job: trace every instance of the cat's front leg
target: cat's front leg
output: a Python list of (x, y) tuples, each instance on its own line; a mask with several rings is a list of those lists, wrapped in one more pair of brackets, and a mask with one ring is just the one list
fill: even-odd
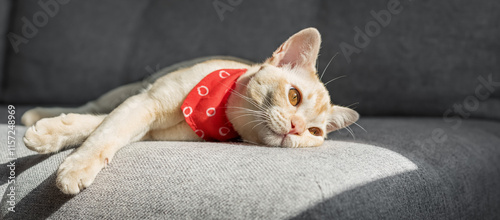
[(45, 118), (39, 121), (28, 129), (25, 134), (23, 140), (27, 148), (42, 154), (56, 152), (70, 146), (76, 146), (82, 144), (85, 140), (99, 125), (107, 115), (91, 115), (69, 114), (67, 115), (63, 114), (53, 118)]
[(147, 93), (142, 93), (128, 99), (116, 109), (110, 113), (100, 125), (78, 149), (65, 159), (58, 169), (56, 183), (58, 187), (63, 193), (70, 194), (77, 194), (92, 183), (100, 170), (110, 163), (115, 153), (122, 147), (132, 142), (140, 140), (151, 128), (151, 126), (157, 117), (158, 111), (157, 102), (149, 97)]

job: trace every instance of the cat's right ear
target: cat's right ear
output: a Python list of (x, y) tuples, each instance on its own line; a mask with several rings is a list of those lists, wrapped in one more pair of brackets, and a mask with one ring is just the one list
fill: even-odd
[(349, 108), (335, 105), (333, 105), (328, 119), (327, 128), (327, 133), (347, 127), (354, 123), (359, 119), (359, 115), (356, 111)]
[(320, 34), (316, 28), (307, 28), (300, 31), (292, 36), (279, 47), (273, 54), (271, 58), (267, 59), (265, 63), (267, 63), (279, 67), (286, 65), (291, 65), (292, 68), (297, 67), (301, 67), (311, 71), (316, 72), (315, 66), (318, 55), (321, 42), (321, 38)]

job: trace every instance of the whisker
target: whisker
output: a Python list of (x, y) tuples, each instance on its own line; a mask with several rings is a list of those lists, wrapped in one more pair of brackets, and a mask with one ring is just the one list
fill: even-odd
[(267, 121), (260, 119), (255, 119), (257, 120), (253, 120), (243, 125), (242, 128), (251, 123), (260, 122), (267, 122)]
[(259, 125), (263, 123), (266, 123), (268, 121), (263, 121), (259, 123), (254, 126), (251, 130), (252, 132), (253, 130), (254, 129)]
[[(247, 114), (238, 115), (237, 117), (233, 118), (233, 120), (243, 117), (255, 115), (256, 114), (250, 113), (245, 113)], [(261, 119), (266, 119), (270, 120), (270, 117), (266, 115), (260, 115), (259, 116), (263, 118)]]
[(241, 85), (247, 87), (249, 86), (246, 84), (244, 84), (240, 82), (236, 81), (235, 83), (239, 85)]
[(360, 125), (354, 121), (348, 120), (347, 121), (352, 123), (356, 125), (364, 131), (367, 132), (367, 130), (365, 129)]
[(359, 104), (359, 102), (356, 102), (349, 105), (345, 107), (347, 108), (350, 108), (351, 106)]
[(229, 87), (228, 86), (221, 83), (220, 84), (222, 85), (229, 89), (230, 89), (232, 94), (235, 94), (244, 99), (248, 102), (250, 103), (261, 110), (266, 110), (261, 107), (257, 105), (259, 104), (257, 103), (250, 98), (244, 95)]
[[(264, 99), (265, 102), (261, 104), (265, 105), (263, 106), (268, 108), (272, 107), (272, 104), (267, 100), (269, 99)], [(266, 95), (262, 92), (264, 91), (258, 90), (254, 90), (257, 91), (261, 96), (266, 97)], [(244, 86), (248, 88), (248, 85), (242, 84), (244, 83), (236, 82), (239, 86), (240, 85)]]
[(343, 129), (339, 129), (334, 131), (337, 132), (341, 135), (343, 135), (342, 130)]
[[(234, 120), (242, 117), (254, 115), (250, 113), (246, 114), (243, 114), (238, 116), (232, 119)], [(226, 124), (231, 122), (228, 122), (230, 121), (226, 122)]]
[(338, 79), (346, 77), (346, 75), (342, 75), (342, 76), (337, 77), (331, 80), (330, 80), (324, 84), (325, 86), (331, 82), (332, 82)]
[(355, 122), (352, 123), (356, 125), (357, 125), (357, 126), (367, 133), (368, 133), (367, 130), (365, 130), (362, 126)]
[(243, 141), (249, 143), (257, 145), (261, 145), (255, 142), (243, 139)]
[(259, 110), (255, 110), (241, 107), (237, 108), (239, 107), (226, 107), (224, 108), (233, 109), (240, 109), (235, 111), (236, 112), (243, 112), (250, 113), (261, 114), (259, 113), (265, 114), (265, 112)]
[(344, 128), (352, 135), (353, 139), (355, 139), (355, 137), (354, 133), (350, 127), (348, 126)]
[(235, 94), (240, 97), (247, 101), (247, 102), (251, 104), (260, 110), (264, 111), (265, 109), (257, 104), (257, 103), (250, 98), (246, 96), (241, 94), (238, 92), (234, 90), (230, 91), (234, 94)]
[(330, 60), (327, 64), (327, 65), (322, 73), (321, 78), (320, 76), (320, 80), (321, 80), (326, 71), (330, 64), (338, 54), (338, 51)]
[(270, 121), (270, 117), (268, 113), (264, 111), (258, 110), (254, 110), (246, 108), (240, 107), (234, 106), (236, 107), (227, 107), (225, 108), (236, 109), (240, 109), (230, 113), (240, 114), (238, 113), (243, 112), (243, 114), (233, 119), (235, 119), (243, 116), (254, 115), (255, 115), (259, 116), (264, 119), (269, 119)]

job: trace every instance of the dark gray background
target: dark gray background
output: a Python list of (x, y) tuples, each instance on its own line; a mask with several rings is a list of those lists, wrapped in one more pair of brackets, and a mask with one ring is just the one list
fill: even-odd
[[(355, 108), (363, 115), (395, 115), (440, 116), (453, 105), (462, 103), (467, 96), (474, 95), (475, 89), (479, 84), (478, 77), (493, 74), (494, 81), (500, 81), (499, 51), (500, 1), (475, 0), (443, 1), (400, 0), (403, 10), (400, 14), (392, 16), (391, 22), (371, 42), (361, 53), (352, 55), (352, 62), (348, 63), (340, 51), (339, 43), (344, 42), (354, 45), (354, 27), (364, 28), (367, 23), (373, 19), (369, 11), (387, 9), (387, 0), (353, 1), (325, 0), (256, 1), (244, 0), (231, 11), (226, 11), (222, 22), (211, 1), (156, 1), (152, 0), (78, 1), (74, 0), (60, 7), (59, 12), (47, 22), (28, 43), (20, 45), (18, 54), (14, 51), (5, 36), (5, 27), (11, 33), (22, 34), (22, 16), (32, 20), (34, 14), (43, 10), (37, 1), (16, 1), (0, 0), (0, 32), (4, 38), (4, 44), (0, 46), (0, 60), (4, 61), (1, 76), (1, 102), (5, 104), (28, 105), (65, 105), (82, 104), (99, 96), (112, 88), (141, 79), (152, 74), (152, 70), (164, 67), (183, 60), (210, 55), (231, 55), (260, 62), (270, 55), (289, 36), (305, 27), (317, 27), (323, 36), (319, 67), (321, 73), (331, 57), (340, 52), (325, 74), (323, 82), (344, 75), (348, 76), (327, 85), (334, 103), (344, 105), (360, 102)], [(500, 91), (495, 90), (494, 94), (471, 114), (478, 117), (500, 118)], [(225, 4), (230, 4), (225, 0), (219, 0)]]
[[(7, 49), (5, 48), (9, 46), (7, 44), (5, 41), (5, 36), (8, 30), (9, 22), (8, 24), (10, 12), (10, 1), (0, 0), (0, 36), (3, 36), (4, 43), (0, 43), (0, 70), (2, 71), (0, 75), (0, 91), (3, 95), (3, 78), (5, 71), (3, 71), (4, 69), (4, 62), (5, 56)], [(4, 95), (0, 96), (0, 102), (3, 100), (3, 96)]]

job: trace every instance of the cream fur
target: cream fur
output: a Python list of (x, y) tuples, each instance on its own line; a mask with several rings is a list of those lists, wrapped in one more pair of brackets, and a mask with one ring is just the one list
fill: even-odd
[[(130, 85), (115, 90), (103, 96), (97, 101), (77, 109), (54, 108), (50, 109), (38, 108), (28, 111), (22, 118), (23, 123), (29, 125), (39, 121), (27, 130), (24, 140), (27, 147), (40, 153), (56, 152), (69, 145), (80, 145), (58, 168), (56, 184), (65, 194), (76, 194), (91, 184), (100, 170), (113, 159), (114, 154), (122, 147), (132, 142), (143, 140), (168, 140), (201, 141), (199, 137), (192, 131), (185, 121), (180, 107), (185, 97), (198, 82), (209, 73), (222, 68), (247, 68), (248, 72), (238, 79), (236, 88), (228, 101), (227, 116), (240, 136), (247, 142), (271, 146), (290, 147), (309, 147), (321, 145), (328, 132), (345, 127), (355, 122), (359, 116), (355, 111), (347, 108), (331, 105), (328, 92), (317, 76), (315, 66), (321, 40), (318, 31), (312, 27), (296, 33), (280, 46), (266, 62), (250, 66), (239, 62), (224, 60), (212, 60), (200, 63), (190, 67), (178, 70), (164, 76), (139, 94), (131, 96), (107, 115), (71, 114), (52, 117), (64, 113), (72, 112), (83, 113), (93, 111), (104, 112), (111, 107), (105, 105), (133, 89), (138, 89), (137, 85)], [(298, 89), (303, 99), (298, 106), (292, 106), (288, 99), (288, 91), (292, 86)], [(316, 127), (324, 131), (322, 136), (313, 136), (307, 129), (312, 127)], [(295, 133), (291, 133), (292, 120), (296, 124)]]

